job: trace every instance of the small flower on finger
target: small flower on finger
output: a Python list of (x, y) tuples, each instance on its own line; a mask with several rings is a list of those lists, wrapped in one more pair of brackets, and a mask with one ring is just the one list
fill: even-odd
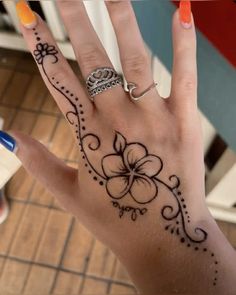
[(34, 55), (36, 60), (38, 64), (42, 64), (45, 57), (49, 55), (53, 56), (57, 59), (56, 54), (57, 56), (58, 52), (55, 48), (54, 46), (51, 46), (46, 43), (38, 43), (36, 46), (36, 50), (34, 50)]

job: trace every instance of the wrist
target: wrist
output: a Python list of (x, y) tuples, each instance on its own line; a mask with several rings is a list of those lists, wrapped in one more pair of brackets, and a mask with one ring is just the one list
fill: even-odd
[[(156, 294), (157, 291), (161, 294), (171, 294), (175, 292), (182, 294), (201, 294), (203, 287), (207, 294), (223, 294), (223, 290), (229, 290), (228, 294), (233, 294), (234, 280), (236, 273), (235, 264), (236, 260), (236, 256), (235, 252), (220, 230), (207, 209), (201, 217), (192, 222), (191, 229), (193, 231), (197, 228), (203, 228), (207, 233), (207, 239), (201, 243), (181, 243), (178, 237), (165, 232), (159, 233), (154, 237), (154, 234), (152, 239), (148, 238), (148, 244), (142, 246), (135, 250), (135, 254), (125, 258), (127, 269), (136, 286), (141, 293), (150, 294)], [(191, 244), (190, 248), (187, 244)]]

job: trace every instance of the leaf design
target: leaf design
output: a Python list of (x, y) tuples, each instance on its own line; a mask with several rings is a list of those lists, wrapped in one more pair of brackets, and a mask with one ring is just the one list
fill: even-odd
[(127, 144), (126, 139), (118, 132), (117, 131), (115, 136), (114, 143), (114, 149), (118, 154), (122, 154)]

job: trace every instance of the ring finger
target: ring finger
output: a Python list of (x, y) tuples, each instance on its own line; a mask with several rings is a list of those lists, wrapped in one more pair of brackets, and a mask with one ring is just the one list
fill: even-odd
[[(153, 76), (151, 68), (151, 61), (146, 48), (140, 32), (134, 12), (130, 1), (105, 1), (106, 5), (117, 37), (121, 61), (122, 66), (127, 82), (129, 83), (131, 82), (136, 84), (138, 88), (133, 92), (136, 96), (146, 90), (153, 82)], [(149, 107), (151, 103), (157, 103), (153, 99), (153, 95), (147, 95), (138, 102), (142, 105), (147, 103)], [(154, 89), (148, 93), (154, 93), (154, 91), (158, 92)]]

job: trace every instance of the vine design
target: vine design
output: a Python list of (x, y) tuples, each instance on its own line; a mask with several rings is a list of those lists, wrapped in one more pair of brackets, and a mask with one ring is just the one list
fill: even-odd
[[(36, 29), (33, 29), (37, 43), (34, 52), (35, 60), (41, 68), (51, 86), (65, 97), (69, 103), (72, 109), (67, 112), (65, 116), (70, 125), (74, 127), (82, 155), (82, 159), (86, 162), (84, 164), (88, 169), (88, 173), (93, 176), (93, 180), (106, 187), (107, 194), (112, 198), (112, 206), (119, 210), (119, 217), (122, 218), (126, 213), (129, 214), (132, 221), (136, 221), (139, 217), (147, 213), (148, 209), (140, 206), (147, 205), (158, 197), (159, 186), (162, 186), (170, 192), (174, 199), (176, 206), (170, 205), (165, 205), (161, 210), (161, 215), (166, 222), (165, 230), (177, 235), (182, 244), (186, 243), (186, 247), (193, 247), (195, 251), (201, 251), (209, 254), (214, 261), (215, 267), (213, 285), (216, 286), (218, 273), (218, 261), (215, 257), (214, 253), (203, 245), (208, 236), (207, 232), (201, 228), (196, 227), (191, 234), (188, 225), (191, 221), (184, 198), (180, 189), (180, 180), (178, 176), (172, 174), (169, 178), (167, 183), (158, 176), (163, 169), (163, 162), (161, 158), (148, 152), (146, 146), (138, 142), (134, 142), (128, 143), (125, 137), (120, 133), (116, 131), (113, 143), (114, 152), (105, 156), (101, 160), (101, 172), (98, 171), (91, 162), (85, 150), (85, 147), (92, 152), (99, 150), (101, 143), (100, 139), (96, 134), (86, 132), (84, 111), (78, 97), (53, 77), (48, 76), (44, 63), (45, 57), (50, 56), (52, 64), (56, 64), (59, 60), (58, 55), (58, 50), (52, 45), (42, 42)], [(137, 205), (137, 207), (120, 204), (121, 201), (129, 196)]]

